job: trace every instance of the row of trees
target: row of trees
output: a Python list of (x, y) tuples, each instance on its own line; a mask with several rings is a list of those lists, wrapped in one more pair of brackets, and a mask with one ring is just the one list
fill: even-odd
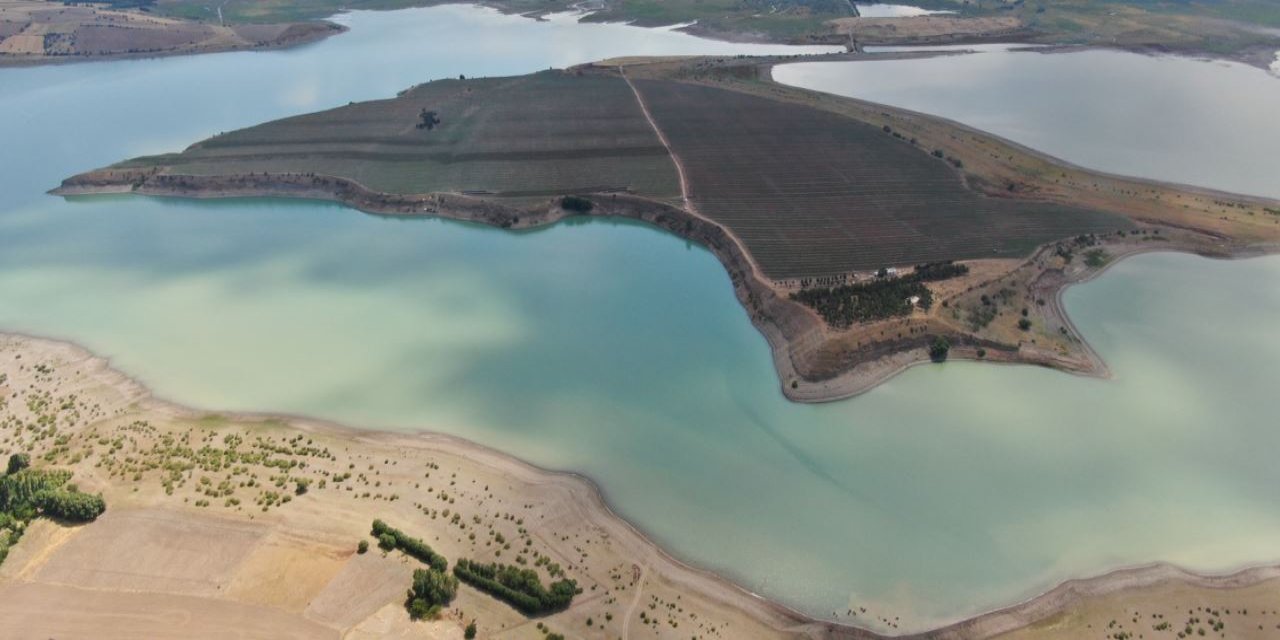
[(408, 555), (417, 559), (431, 567), (435, 571), (443, 573), (447, 571), (448, 567), (447, 559), (437, 553), (421, 539), (409, 536), (402, 531), (388, 525), (384, 522), (376, 519), (372, 524), (372, 535), (378, 539), (380, 547), (388, 551), (397, 549)]
[(458, 579), (509, 604), (526, 615), (541, 615), (566, 609), (579, 591), (575, 580), (563, 579), (551, 583), (549, 587), (544, 587), (536, 571), (497, 563), (484, 564), (462, 559), (457, 562), (453, 571)]

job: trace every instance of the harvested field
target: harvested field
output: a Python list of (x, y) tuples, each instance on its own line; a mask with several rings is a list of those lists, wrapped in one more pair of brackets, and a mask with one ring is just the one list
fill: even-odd
[[(164, 163), (175, 173), (209, 175), (273, 172), (313, 173), (351, 178), (369, 188), (388, 193), (473, 192), (495, 197), (534, 198), (568, 193), (626, 189), (654, 197), (669, 198), (679, 195), (674, 165), (641, 112), (628, 85), (621, 78), (548, 72), (513, 78), (436, 81), (413, 88), (397, 98), (354, 104), (328, 111), (281, 120), (219, 136), (192, 146), (180, 155), (141, 159), (130, 164)], [(434, 111), (441, 122), (429, 128), (420, 127), (424, 111)]]
[(984, 197), (968, 189), (950, 165), (921, 149), (869, 125), (817, 109), (713, 87), (658, 80), (636, 80), (636, 85), (686, 171), (691, 199), (701, 213), (729, 227), (743, 242), (765, 273), (774, 279), (814, 276), (941, 260), (1023, 256), (1044, 242), (1073, 235), (1127, 228), (1131, 223), (1119, 216), (1054, 204)]
[(0, 636), (8, 638), (94, 638), (100, 640), (223, 638), (227, 637), (297, 639), (340, 638), (338, 631), (271, 608), (216, 599), (172, 594), (84, 589), (72, 586), (37, 583), (10, 582), (0, 585)]

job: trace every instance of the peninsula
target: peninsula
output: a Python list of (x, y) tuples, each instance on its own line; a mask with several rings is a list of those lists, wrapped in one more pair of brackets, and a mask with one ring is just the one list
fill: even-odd
[[(797, 401), (822, 401), (856, 395), (915, 363), (957, 358), (1037, 364), (1095, 376), (1107, 371), (1063, 313), (1058, 294), (1126, 255), (1150, 250), (1177, 250), (1224, 257), (1273, 251), (1280, 236), (1280, 202), (1093, 172), (944, 119), (777, 84), (769, 71), (781, 58), (617, 59), (521, 77), (441, 80), (409, 88), (394, 98), (353, 104), (215, 136), (174, 154), (138, 158), (68, 178), (53, 193), (69, 196), (118, 192), (187, 197), (277, 196), (334, 200), (377, 215), (450, 217), (514, 229), (550, 224), (571, 216), (622, 216), (646, 222), (709, 248), (730, 273), (736, 295), (771, 346), (783, 393)], [(878, 54), (845, 54), (835, 57), (874, 60)]]

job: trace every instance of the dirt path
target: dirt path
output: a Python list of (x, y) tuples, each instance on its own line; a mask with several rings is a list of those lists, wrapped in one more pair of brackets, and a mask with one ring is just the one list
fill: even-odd
[(652, 116), (648, 107), (641, 93), (626, 73), (624, 65), (618, 65), (619, 73), (631, 89), (645, 118), (665, 148), (677, 171), (682, 197), (682, 208), (692, 215), (720, 228), (738, 245), (756, 277), (760, 282), (768, 284), (774, 281), (766, 276), (745, 244), (732, 230), (698, 211), (690, 197), (686, 173), (682, 162), (663, 131)]
[(675, 153), (667, 138), (652, 116), (642, 96), (637, 88), (627, 75), (624, 66), (618, 66), (619, 73), (631, 89), (642, 112), (647, 121), (665, 148), (677, 171), (682, 198), (683, 206), (687, 211), (698, 215), (696, 210), (689, 196), (688, 184), (684, 167), (681, 160)]
[(626, 611), (624, 618), (622, 635), (621, 636), (622, 640), (629, 640), (629, 634), (631, 622), (637, 609), (641, 603), (643, 591), (644, 583), (647, 577), (647, 564), (640, 568), (640, 574), (636, 581), (636, 590), (632, 600)]

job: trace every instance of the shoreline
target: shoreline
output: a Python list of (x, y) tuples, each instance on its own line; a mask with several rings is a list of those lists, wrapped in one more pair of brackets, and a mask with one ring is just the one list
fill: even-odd
[[(1039, 32), (1023, 27), (1014, 30), (986, 33), (959, 33), (920, 37), (856, 40), (852, 34), (835, 31), (797, 36), (778, 36), (759, 31), (738, 31), (709, 28), (699, 22), (658, 25), (641, 24), (636, 21), (596, 21), (588, 19), (594, 11), (576, 13), (577, 21), (586, 24), (621, 24), (643, 29), (669, 30), (703, 39), (727, 43), (845, 47), (845, 54), (861, 54), (864, 47), (899, 47), (926, 50), (930, 47), (950, 47), (1001, 44), (1041, 48), (1043, 53), (1106, 50), (1153, 56), (1172, 56), (1209, 61), (1220, 60), (1243, 64), (1270, 73), (1280, 51), (1280, 39), (1272, 46), (1255, 44), (1226, 52), (1212, 50), (1206, 47), (1173, 47), (1160, 43), (1138, 43), (1134, 44), (1051, 42), (1054, 34)], [(326, 17), (292, 22), (294, 26), (315, 27), (326, 26), (327, 30), (315, 28), (301, 37), (281, 42), (263, 44), (214, 46), (203, 48), (145, 52), (54, 56), (0, 56), (0, 69), (71, 63), (155, 58), (239, 51), (266, 51), (287, 49), (317, 42), (348, 32), (350, 27), (333, 21), (334, 17), (350, 13), (353, 9), (341, 9)], [(431, 8), (455, 4), (490, 9), (502, 14), (542, 21), (552, 12), (512, 7), (495, 0), (429, 0), (419, 5), (387, 9), (360, 9), (366, 11), (390, 11)], [(174, 18), (197, 24), (204, 21)]]
[[(838, 401), (866, 393), (916, 365), (932, 364), (927, 345), (919, 338), (884, 342), (868, 352), (871, 356), (829, 377), (807, 378), (804, 344), (833, 339), (818, 314), (784, 297), (761, 271), (732, 231), (708, 218), (672, 204), (626, 193), (590, 193), (596, 208), (586, 216), (624, 218), (645, 223), (709, 250), (727, 271), (736, 297), (769, 346), (781, 393), (791, 401), (806, 403)], [(434, 217), (483, 224), (500, 229), (519, 230), (547, 227), (575, 215), (549, 202), (542, 208), (517, 208), (467, 195), (446, 193), (390, 194), (373, 191), (350, 179), (314, 174), (277, 174), (206, 176), (166, 174), (133, 169), (104, 169), (73, 176), (49, 194), (70, 197), (132, 192), (143, 196), (206, 199), (275, 197), (333, 202), (369, 215), (400, 217)], [(988, 341), (945, 327), (938, 330), (953, 340), (955, 360), (1042, 366), (1078, 375), (1104, 378), (1110, 375), (1106, 364), (1075, 326), (1061, 302), (1062, 293), (1072, 285), (1087, 282), (1128, 256), (1154, 251), (1172, 251), (1196, 254), (1208, 258), (1231, 259), (1280, 252), (1280, 245), (1225, 243), (1210, 247), (1200, 243), (1203, 233), (1197, 230), (1188, 239), (1149, 246), (1102, 245), (1115, 252), (1103, 266), (1060, 276), (1060, 280), (1046, 285), (1045, 319), (1063, 327), (1078, 349), (1076, 360)], [(1228, 196), (1222, 192), (1137, 178), (1140, 183), (1210, 196)], [(1032, 266), (1051, 246), (1046, 244), (1024, 259), (1009, 273)], [(1053, 161), (1049, 155), (1035, 152), (1037, 158)], [(987, 351), (988, 357), (976, 357), (979, 349)]]
[(529, 480), (538, 487), (553, 486), (562, 489), (584, 509), (633, 538), (648, 557), (645, 571), (655, 571), (673, 584), (741, 612), (783, 636), (862, 639), (917, 638), (949, 640), (992, 638), (1036, 625), (1092, 597), (1104, 596), (1161, 584), (1179, 584), (1210, 589), (1243, 588), (1280, 578), (1280, 561), (1261, 561), (1215, 571), (1199, 572), (1161, 561), (1119, 566), (1099, 574), (1055, 580), (1051, 586), (1024, 599), (950, 621), (922, 632), (882, 633), (864, 627), (807, 614), (787, 604), (744, 587), (726, 575), (673, 555), (642, 527), (616, 511), (603, 488), (591, 477), (580, 472), (543, 467), (501, 450), (462, 437), (421, 428), (402, 431), (358, 428), (338, 421), (285, 412), (257, 411), (220, 411), (195, 408), (155, 395), (147, 385), (114, 365), (111, 361), (70, 340), (0, 330), (0, 345), (15, 341), (29, 346), (68, 350), (89, 364), (96, 375), (123, 389), (136, 414), (148, 415), (148, 410), (173, 418), (196, 422), (209, 416), (246, 425), (272, 424), (287, 431), (330, 437), (353, 445), (370, 444), (443, 452), (491, 468), (504, 477)]
[(294, 23), (308, 27), (308, 31), (301, 36), (275, 42), (243, 45), (234, 44), (203, 46), (197, 48), (81, 55), (57, 55), (19, 56), (10, 54), (0, 56), (0, 70), (71, 64), (154, 59), (235, 52), (276, 51), (298, 48), (323, 41), (350, 31), (350, 27), (326, 20)]

